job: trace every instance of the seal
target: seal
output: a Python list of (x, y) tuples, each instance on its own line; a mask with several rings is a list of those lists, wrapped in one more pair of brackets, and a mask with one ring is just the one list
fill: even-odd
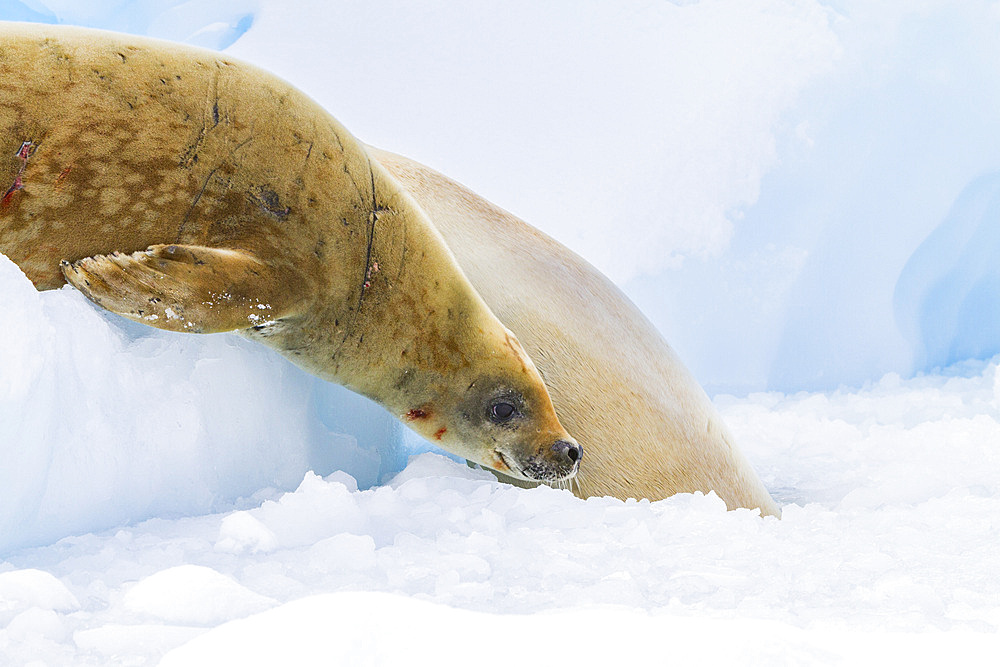
[(198, 333), (233, 331), (268, 345), (308, 371), (374, 399), (428, 439), (461, 456), (520, 479), (551, 482), (568, 479), (577, 472), (583, 451), (560, 424), (540, 375), (514, 335), (500, 323), (466, 279), (443, 240), (414, 201), (354, 137), (316, 103), (275, 76), (220, 54), (158, 41), (84, 29), (9, 23), (0, 25), (0, 246), (40, 290), (60, 287), (66, 280), (102, 308), (166, 330)]
[(545, 380), (560, 419), (569, 430), (587, 444), (587, 461), (570, 486), (578, 496), (660, 499), (680, 492), (713, 491), (731, 508), (759, 508), (763, 514), (778, 516), (780, 511), (748, 461), (735, 446), (732, 437), (704, 391), (656, 329), (614, 284), (579, 256), (531, 226), (449, 178), (413, 160), (369, 147), (370, 153), (408, 190), (443, 236), (471, 282), (496, 315), (517, 334)]

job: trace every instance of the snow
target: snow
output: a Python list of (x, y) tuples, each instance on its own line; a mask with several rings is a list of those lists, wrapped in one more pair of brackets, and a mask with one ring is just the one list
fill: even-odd
[(716, 397), (716, 405), (783, 508), (781, 521), (746, 510), (729, 512), (715, 495), (684, 494), (656, 502), (593, 498), (585, 501), (548, 487), (528, 490), (500, 484), (491, 475), (433, 453), (423, 453), (384, 485), (364, 489), (345, 471), (304, 474), (297, 489), (241, 501), (242, 508), (183, 518), (161, 518), (63, 539), (50, 545), (8, 551), (0, 567), (0, 653), (16, 664), (33, 659), (76, 664), (259, 664), (357, 664), (392, 664), (403, 655), (418, 660), (486, 653), (485, 662), (510, 655), (512, 636), (524, 654), (592, 660), (597, 655), (637, 655), (646, 652), (719, 662), (746, 655), (745, 664), (884, 664), (889, 655), (927, 665), (949, 656), (984, 665), (1000, 646), (1000, 551), (997, 546), (1000, 487), (1000, 358), (987, 363), (969, 364), (954, 376), (885, 377), (860, 389), (831, 392)]
[(54, 541), (60, 537), (155, 516), (175, 516), (211, 511), (268, 488), (293, 489), (308, 469), (327, 473), (345, 468), (367, 487), (404, 466), (409, 450), (403, 449), (402, 426), (379, 407), (352, 393), (301, 372), (275, 353), (231, 335), (191, 336), (160, 331), (99, 311), (71, 288), (39, 293), (12, 261), (0, 255), (0, 285), (10, 321), (18, 324), (0, 329), (0, 455), (6, 464), (0, 469), (0, 553), (11, 548)]
[[(491, 615), (465, 612), (421, 601), (382, 594), (340, 593), (305, 598), (250, 619), (225, 625), (166, 655), (163, 667), (233, 663), (244, 665), (390, 665), (422, 660), (443, 664), (463, 664), (474, 655), (476, 664), (500, 667), (528, 655), (532, 664), (551, 664), (563, 661), (592, 665), (661, 661), (671, 664), (816, 665), (840, 662), (853, 665), (934, 664), (956, 660), (977, 664), (996, 647), (987, 637), (973, 633), (873, 633), (829, 627), (803, 629), (768, 621), (705, 620), (696, 618), (672, 618), (611, 605), (533, 615)], [(512, 646), (491, 646), (491, 638), (516, 638)]]
[(151, 617), (168, 624), (195, 626), (213, 626), (234, 618), (238, 618), (266, 610), (275, 605), (275, 600), (255, 593), (208, 567), (192, 565), (179, 565), (153, 574), (141, 580), (128, 590), (122, 598), (122, 606), (128, 612), (138, 617)]
[[(1000, 647), (1000, 588), (996, 517), (1000, 511), (1000, 375), (994, 361), (963, 377), (926, 376), (907, 381), (891, 376), (862, 390), (827, 394), (770, 394), (716, 399), (725, 418), (785, 508), (781, 521), (744, 510), (729, 512), (715, 495), (683, 494), (659, 502), (575, 498), (566, 491), (544, 488), (525, 490), (501, 484), (486, 473), (429, 452), (418, 456), (388, 484), (361, 490), (343, 470), (324, 477), (307, 472), (298, 488), (240, 509), (179, 519), (159, 518), (121, 528), (66, 538), (52, 545), (8, 552), (0, 574), (0, 599), (8, 600), (0, 651), (15, 663), (30, 657), (77, 664), (136, 664), (163, 658), (169, 664), (259, 664), (353, 664), (357, 655), (369, 656), (368, 664), (496, 651), (495, 638), (515, 637), (526, 654), (587, 658), (609, 652), (674, 650), (679, 657), (704, 654), (711, 663), (742, 654), (763, 664), (881, 663), (894, 652), (923, 662), (936, 656), (967, 656), (973, 664)], [(733, 642), (715, 641), (721, 631)]]
[(5, 323), (0, 340), (0, 664), (393, 664), (425, 661), (509, 664), (511, 655), (605, 663), (655, 656), (680, 663), (800, 664), (989, 663), (1000, 648), (1000, 445), (997, 210), (1000, 87), (997, 3), (981, 1), (727, 0), (652, 3), (482, 4), (359, 2), (260, 2), (0, 0), (0, 17), (108, 27), (221, 48), (273, 70), (316, 97), (363, 140), (425, 161), (549, 232), (613, 276), (663, 331), (709, 390), (738, 442), (785, 511), (780, 521), (726, 508), (715, 495), (687, 494), (656, 502), (573, 498), (567, 491), (513, 488), (437, 453), (372, 403), (301, 372), (267, 349), (230, 335), (186, 336), (143, 327), (100, 311), (71, 288), (38, 294), (13, 263), (0, 258)]
[(24, 569), (0, 573), (0, 598), (3, 602), (3, 612), (9, 621), (12, 616), (28, 609), (35, 609), (45, 611), (76, 611), (81, 607), (78, 601), (62, 582), (49, 573), (34, 569)]

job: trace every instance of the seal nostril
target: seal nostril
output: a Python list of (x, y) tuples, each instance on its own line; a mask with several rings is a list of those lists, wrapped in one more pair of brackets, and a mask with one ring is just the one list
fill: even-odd
[(552, 447), (553, 451), (558, 455), (565, 457), (572, 464), (574, 464), (582, 458), (582, 447), (576, 443), (565, 441), (557, 441)]

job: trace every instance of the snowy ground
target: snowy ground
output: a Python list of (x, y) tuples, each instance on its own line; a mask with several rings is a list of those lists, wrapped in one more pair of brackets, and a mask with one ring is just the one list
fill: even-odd
[(353, 665), (360, 654), (375, 662), (473, 654), (498, 662), (513, 649), (542, 656), (580, 658), (645, 651), (664, 657), (705, 655), (718, 663), (739, 655), (741, 664), (871, 664), (964, 660), (987, 665), (1000, 649), (1000, 525), (1000, 377), (996, 362), (965, 370), (967, 377), (928, 376), (905, 382), (892, 375), (863, 390), (831, 393), (717, 398), (719, 408), (785, 511), (780, 521), (745, 511), (728, 512), (715, 496), (682, 495), (654, 503), (597, 499), (584, 501), (550, 488), (523, 490), (499, 484), (486, 474), (433, 454), (420, 455), (387, 485), (360, 490), (347, 474), (307, 475), (295, 492), (261, 494), (240, 510), (180, 519), (154, 519), (129, 527), (64, 539), (53, 545), (8, 553), (0, 568), (0, 652), (15, 664), (39, 658), (45, 664), (144, 664), (168, 653), (166, 664), (323, 664), (336, 658)]

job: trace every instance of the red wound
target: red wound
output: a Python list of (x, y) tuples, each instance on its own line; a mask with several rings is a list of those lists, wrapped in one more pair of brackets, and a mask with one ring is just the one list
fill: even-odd
[(12, 200), (15, 193), (24, 188), (22, 177), (26, 168), (28, 158), (33, 153), (35, 146), (32, 141), (24, 141), (15, 155), (22, 161), (22, 163), (15, 178), (14, 182), (6, 192), (0, 202), (0, 206), (5, 207), (9, 205)]

